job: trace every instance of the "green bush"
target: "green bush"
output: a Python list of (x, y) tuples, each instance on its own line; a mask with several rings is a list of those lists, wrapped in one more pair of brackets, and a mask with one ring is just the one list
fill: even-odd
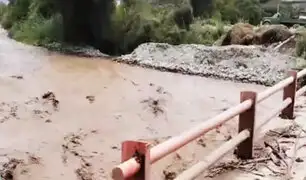
[[(112, 21), (113, 23), (114, 35), (113, 40), (117, 46), (117, 53), (129, 53), (142, 43), (149, 42), (154, 42), (167, 43), (175, 45), (192, 43), (197, 44), (213, 44), (224, 32), (224, 25), (215, 21), (212, 21), (213, 25), (199, 19), (193, 23), (191, 22), (193, 18), (189, 7), (180, 13), (171, 9), (159, 8), (152, 8), (152, 6), (142, 1), (131, 7), (123, 4), (117, 7)], [(181, 17), (182, 21), (178, 21)], [(180, 22), (182, 24), (175, 25)], [(187, 11), (187, 14), (183, 13)]]
[(150, 41), (151, 32), (155, 25), (159, 23), (159, 19), (153, 16), (153, 11), (151, 7), (146, 2), (140, 1), (132, 6), (129, 5), (132, 3), (130, 0), (128, 5), (124, 3), (116, 8), (116, 10), (112, 18), (113, 31), (113, 35), (112, 40), (115, 45), (116, 43), (116, 53), (125, 53), (130, 51), (136, 47), (141, 43)]
[(222, 21), (229, 22), (232, 24), (236, 23), (241, 19), (243, 19), (247, 21), (252, 24), (257, 25), (260, 21), (262, 17), (262, 11), (261, 6), (259, 0), (215, 0), (214, 3), (214, 14), (218, 16)]
[(7, 5), (2, 2), (0, 2), (0, 17), (1, 17), (6, 13)]
[(20, 1), (15, 1), (15, 3), (11, 4), (8, 5), (4, 13), (1, 17), (1, 23), (4, 28), (7, 29), (11, 28), (15, 22), (18, 22), (23, 20), (26, 19), (28, 12), (29, 12), (30, 0), (18, 0)]
[(61, 16), (57, 14), (57, 15), (52, 16), (50, 19), (46, 19), (40, 16), (36, 16), (28, 19), (24, 21), (20, 22), (14, 24), (10, 31), (14, 39), (25, 42), (30, 44), (39, 45), (43, 45), (54, 42), (60, 41), (62, 38), (61, 21), (62, 23)]
[(299, 27), (297, 31), (296, 44), (296, 55), (299, 57), (305, 58), (306, 60), (306, 29), (303, 27)]
[(52, 0), (16, 0), (5, 7), (5, 10), (1, 17), (1, 23), (4, 28), (9, 30), (10, 33), (14, 39), (28, 43), (38, 45), (42, 45), (53, 42), (62, 40), (62, 29), (61, 31), (62, 23), (61, 14), (56, 13), (55, 9), (55, 5)]
[(236, 6), (239, 11), (239, 16), (246, 20), (248, 20), (250, 24), (252, 24), (256, 25), (260, 23), (262, 10), (260, 4), (258, 0), (237, 0), (235, 4), (236, 4)]
[(9, 4), (7, 8), (8, 8), (9, 17), (12, 19), (9, 19), (13, 22), (24, 20), (26, 18), (29, 11), (29, 8), (31, 4), (31, 0), (16, 0), (13, 4)]
[(296, 56), (299, 57), (301, 57), (296, 59), (296, 67), (301, 68), (306, 68), (306, 28), (301, 26), (297, 28), (296, 45)]
[(31, 16), (37, 16), (35, 15), (41, 16), (45, 18), (49, 18), (55, 14), (58, 13), (57, 1), (55, 0), (32, 0), (30, 5), (29, 7), (29, 11)]
[(189, 0), (190, 4), (191, 5), (193, 9), (193, 13), (194, 17), (208, 17), (211, 13), (213, 5), (213, 0)]
[(191, 7), (189, 6), (184, 6), (176, 10), (175, 11), (173, 15), (174, 20), (176, 24), (179, 28), (188, 30), (190, 29), (190, 25), (193, 21), (193, 11)]
[(11, 13), (12, 9), (8, 8), (7, 8), (5, 12), (1, 17), (1, 24), (4, 29), (8, 29), (12, 27), (14, 20), (13, 22), (12, 11)]

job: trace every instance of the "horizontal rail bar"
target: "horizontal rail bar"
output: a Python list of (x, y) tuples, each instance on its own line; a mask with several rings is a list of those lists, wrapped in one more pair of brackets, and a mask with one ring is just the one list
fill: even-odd
[(306, 68), (302, 70), (297, 73), (297, 77), (298, 79), (306, 75)]
[(286, 80), (281, 81), (275, 85), (262, 92), (258, 94), (257, 98), (257, 102), (259, 103), (265, 100), (272, 95), (281, 90), (285, 87), (292, 83), (294, 80), (294, 78), (293, 77), (289, 77), (285, 79)]
[[(252, 104), (252, 100), (248, 100), (237, 105), (210, 119), (209, 119), (198, 126), (187, 131), (183, 132), (183, 133), (164, 142), (156, 146), (151, 149), (150, 158), (151, 164), (152, 164), (169, 154), (177, 150), (191, 141), (195, 139), (213, 129), (223, 124), (232, 118), (245, 111), (250, 108)], [(128, 160), (115, 167), (112, 172), (112, 178), (116, 177), (118, 180), (128, 178), (132, 176), (137, 173), (141, 169), (140, 165), (134, 157)]]
[(236, 116), (250, 108), (252, 104), (252, 100), (248, 100), (242, 103), (241, 103), (236, 106), (231, 108), (216, 116), (215, 117), (208, 120), (196, 127), (184, 132), (183, 133), (164, 142), (156, 146), (151, 149), (151, 163), (153, 163), (159, 160), (169, 154), (177, 150), (191, 141), (195, 140), (195, 139), (213, 129), (223, 124), (232, 118)]
[(218, 148), (207, 156), (206, 155), (205, 160), (198, 163), (193, 166), (178, 176), (175, 180), (191, 180), (196, 178), (208, 168), (214, 164), (219, 160), (225, 156), (228, 152), (232, 150), (238, 145), (245, 140), (250, 137), (250, 133), (249, 130), (244, 130), (230, 140), (225, 143)]
[(271, 111), (273, 112), (271, 113), (270, 114), (263, 117), (262, 119), (263, 119), (261, 123), (260, 124), (256, 126), (255, 131), (259, 130), (261, 128), (266, 124), (273, 118), (276, 116), (284, 109), (289, 105), (292, 103), (292, 99), (291, 98), (287, 98), (286, 100), (281, 103), (281, 105)]
[[(222, 158), (225, 154), (234, 148), (244, 140), (248, 138), (250, 136), (250, 132), (248, 131), (247, 130), (248, 136), (245, 137), (245, 136), (240, 137), (237, 136), (226, 143), (220, 147), (212, 153), (205, 158), (205, 161), (200, 162), (195, 165), (178, 176), (175, 180), (191, 180), (195, 178), (217, 161)], [(291, 98), (287, 98), (286, 100), (282, 102), (281, 106), (278, 107), (271, 111), (273, 112), (263, 118), (263, 122), (259, 125), (257, 126), (256, 130), (259, 129), (267, 123), (274, 117), (278, 114), (292, 102)], [(239, 135), (246, 132), (244, 131), (243, 130)], [(244, 137), (246, 138), (239, 141), (239, 140)], [(230, 141), (233, 140), (232, 142)]]
[(306, 91), (306, 86), (305, 86), (301, 88), (296, 92), (296, 97), (302, 96)]
[(136, 158), (132, 158), (122, 163), (116, 167), (112, 170), (112, 178), (115, 180), (124, 180), (126, 178), (133, 176), (135, 174), (140, 170), (141, 166), (137, 161)]

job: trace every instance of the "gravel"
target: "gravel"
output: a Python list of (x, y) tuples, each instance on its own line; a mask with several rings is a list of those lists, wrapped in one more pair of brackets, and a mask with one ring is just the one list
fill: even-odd
[(198, 75), (206, 77), (210, 77), (247, 83), (253, 83), (270, 86), (278, 82), (283, 79), (287, 71), (293, 67), (295, 61), (293, 57), (273, 51), (273, 49), (265, 48), (258, 46), (247, 46), (235, 45), (219, 47), (220, 46), (211, 46), (188, 44), (174, 46), (162, 43), (146, 43), (141, 45), (130, 54), (122, 56), (116, 59), (118, 61), (133, 64), (165, 71), (176, 72), (193, 75)]
[(46, 44), (42, 46), (50, 51), (54, 51), (60, 53), (62, 53), (68, 55), (72, 55), (82, 57), (103, 57), (101, 58), (109, 57), (109, 55), (105, 54), (94, 48), (90, 46), (75, 46), (65, 45), (58, 43), (49, 43), (51, 44)]

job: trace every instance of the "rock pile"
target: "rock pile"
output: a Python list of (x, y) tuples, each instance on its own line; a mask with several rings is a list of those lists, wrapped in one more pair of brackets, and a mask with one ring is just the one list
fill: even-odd
[(249, 83), (263, 84), (264, 85), (270, 86), (283, 79), (285, 72), (293, 65), (293, 61), (292, 57), (276, 52), (271, 49), (264, 48), (257, 46), (245, 46), (237, 45), (223, 46), (221, 47), (189, 44), (174, 46), (168, 44), (158, 43), (147, 43), (141, 45), (130, 54), (122, 56), (116, 60), (131, 64), (136, 64), (144, 67), (148, 67), (161, 70), (165, 70), (173, 72), (178, 72), (186, 74), (197, 75), (208, 77), (212, 77)]

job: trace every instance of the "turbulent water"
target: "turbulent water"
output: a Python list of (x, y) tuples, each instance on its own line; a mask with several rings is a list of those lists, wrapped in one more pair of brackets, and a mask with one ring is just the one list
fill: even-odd
[[(239, 102), (240, 91), (245, 90), (262, 91), (265, 87), (257, 85), (251, 85), (192, 76), (188, 76), (128, 66), (100, 58), (85, 58), (60, 55), (38, 48), (27, 46), (7, 38), (4, 30), (0, 34), (0, 149), (1, 163), (16, 163), (20, 165), (15, 169), (13, 165), (14, 179), (30, 180), (53, 179), (96, 179), (110, 179), (109, 175), (113, 166), (120, 162), (121, 142), (125, 140), (150, 139), (156, 140), (175, 135), (187, 128), (192, 127), (225, 110), (234, 104)], [(280, 93), (260, 106), (259, 111), (267, 111), (281, 100)], [(166, 163), (155, 167), (161, 171)], [(161, 173), (156, 175), (158, 180)], [(8, 158), (16, 158), (14, 161)]]

